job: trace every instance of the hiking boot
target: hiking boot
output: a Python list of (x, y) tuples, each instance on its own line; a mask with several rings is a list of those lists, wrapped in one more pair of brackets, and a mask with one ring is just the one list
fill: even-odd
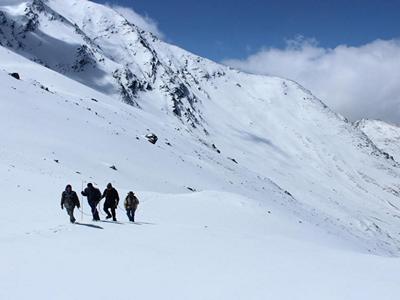
[(117, 222), (117, 219), (115, 218), (113, 218), (113, 221)]
[(107, 214), (106, 219), (109, 219), (113, 217), (111, 215), (108, 215)]

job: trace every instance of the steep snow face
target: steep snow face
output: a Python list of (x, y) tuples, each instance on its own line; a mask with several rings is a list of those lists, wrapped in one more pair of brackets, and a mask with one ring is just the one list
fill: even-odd
[(368, 136), (375, 145), (390, 156), (394, 158), (398, 163), (400, 160), (400, 127), (383, 121), (377, 120), (363, 120), (356, 122), (356, 126)]
[[(24, 9), (4, 9), (0, 17), (3, 29), (0, 33), (0, 43), (33, 60), (107, 94), (117, 96), (127, 103), (136, 107), (148, 106), (163, 107), (180, 118), (192, 127), (204, 127), (200, 113), (195, 105), (199, 100), (195, 93), (200, 91), (198, 80), (202, 77), (210, 77), (223, 74), (224, 68), (162, 42), (151, 34), (143, 31), (129, 22), (112, 9), (87, 1), (77, 0), (69, 1), (53, 0), (45, 1), (36, 0), (25, 4)], [(187, 71), (187, 66), (195, 63), (203, 66), (195, 76)], [(153, 100), (149, 103), (138, 100), (144, 92)]]
[[(0, 120), (1, 127), (8, 133), (3, 142), (3, 163), (12, 173), (18, 161), (19, 169), (15, 173), (39, 171), (45, 176), (57, 177), (54, 186), (69, 178), (76, 183), (86, 178), (103, 183), (111, 179), (127, 189), (133, 184), (141, 190), (180, 193), (189, 187), (198, 191), (215, 190), (239, 194), (263, 203), (278, 203), (287, 211), (361, 246), (371, 252), (395, 255), (400, 255), (399, 214), (400, 206), (399, 165), (375, 146), (364, 133), (334, 113), (308, 91), (291, 81), (278, 78), (249, 75), (217, 64), (165, 43), (127, 21), (113, 10), (89, 1), (36, 0), (13, 8), (3, 8), (0, 17), (0, 28), (2, 79), (2, 111), (14, 117)], [(161, 138), (156, 146), (148, 143), (142, 136), (153, 131)], [(18, 71), (23, 79), (17, 82), (6, 73)], [(53, 167), (54, 160), (60, 161), (58, 170)], [(11, 194), (14, 188), (11, 184), (8, 189)], [(118, 171), (110, 169), (114, 164)]]

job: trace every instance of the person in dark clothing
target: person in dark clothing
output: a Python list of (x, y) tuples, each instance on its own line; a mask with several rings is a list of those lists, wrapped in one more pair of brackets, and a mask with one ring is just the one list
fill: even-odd
[(131, 222), (135, 222), (135, 213), (139, 204), (139, 200), (138, 199), (132, 191), (130, 191), (126, 197), (124, 204), (127, 214), (128, 217)]
[(97, 209), (97, 206), (100, 201), (102, 195), (101, 194), (100, 190), (94, 187), (92, 183), (88, 183), (86, 189), (80, 193), (84, 196), (87, 197), (89, 206), (91, 207), (92, 217), (93, 215), (93, 221), (98, 221), (100, 220), (99, 213)]
[[(101, 199), (105, 198), (104, 209), (107, 215), (106, 218), (107, 219), (113, 218), (113, 221), (117, 221), (116, 216), (116, 209), (118, 205), (119, 201), (119, 195), (117, 191), (112, 185), (113, 184), (109, 183), (104, 191), (102, 196)], [(109, 209), (110, 211), (111, 209), (111, 215), (110, 213)]]
[(74, 213), (75, 206), (76, 207), (80, 208), (80, 204), (79, 199), (75, 191), (73, 191), (71, 185), (67, 185), (65, 190), (62, 194), (61, 201), (61, 209), (64, 209), (64, 206), (70, 218), (70, 223), (75, 223), (76, 220), (73, 213)]

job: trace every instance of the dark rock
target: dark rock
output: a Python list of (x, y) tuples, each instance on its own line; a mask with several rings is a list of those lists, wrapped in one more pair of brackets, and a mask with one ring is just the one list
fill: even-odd
[(51, 93), (51, 92), (48, 87), (41, 85), (40, 84), (40, 88), (45, 91)]
[(19, 73), (10, 73), (9, 75), (14, 78), (18, 80), (20, 80), (21, 79)]
[(291, 197), (293, 197), (291, 193), (287, 191), (285, 191), (285, 195), (286, 194)]
[(216, 152), (220, 154), (221, 152), (216, 146), (215, 144), (212, 144), (212, 147)]
[(83, 71), (87, 65), (90, 65), (95, 66), (96, 64), (96, 60), (94, 52), (87, 46), (83, 45), (76, 49), (76, 58), (75, 62), (72, 67), (73, 70), (79, 72)]
[(45, 5), (42, 0), (33, 0), (31, 5), (32, 9), (33, 9), (38, 12), (42, 12), (45, 11)]
[(237, 162), (236, 159), (228, 157), (228, 159), (232, 161), (237, 164), (239, 163)]
[(385, 152), (382, 152), (385, 158), (389, 160), (392, 160), (393, 162), (394, 158), (394, 157)]
[(140, 80), (133, 72), (126, 68), (124, 69), (119, 69), (113, 72), (113, 76), (117, 82), (120, 88), (120, 93), (123, 101), (128, 104), (139, 108), (140, 107), (137, 101), (138, 93), (146, 91), (148, 87), (149, 83), (143, 80)]
[(153, 133), (149, 134), (148, 134), (145, 136), (150, 143), (155, 144), (157, 143), (158, 139), (158, 137)]
[(110, 169), (114, 169), (113, 170), (117, 171), (117, 169), (115, 165), (110, 166)]

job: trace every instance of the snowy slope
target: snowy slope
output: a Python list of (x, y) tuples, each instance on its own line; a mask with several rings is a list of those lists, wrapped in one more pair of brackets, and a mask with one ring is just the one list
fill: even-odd
[[(293, 82), (281, 79), (244, 74), (201, 58), (163, 42), (126, 21), (122, 16), (110, 9), (92, 2), (79, 0), (69, 1), (50, 0), (45, 2), (37, 0), (29, 4), (23, 4), (16, 8), (5, 8), (3, 16), (3, 45), (30, 59), (40, 63), (64, 75), (113, 98), (118, 98), (169, 125), (163, 131), (179, 128), (192, 132), (187, 138), (198, 144), (199, 140), (211, 149), (213, 144), (222, 151), (223, 156), (235, 159), (255, 179), (231, 180), (225, 174), (224, 185), (246, 185), (244, 195), (254, 194), (256, 198), (265, 198), (259, 178), (270, 180), (291, 194), (302, 206), (301, 214), (308, 214), (316, 224), (323, 223), (359, 240), (372, 252), (388, 251), (393, 254), (398, 252), (398, 224), (397, 211), (393, 211), (393, 206), (399, 207), (398, 188), (398, 164), (388, 159), (358, 130), (333, 113), (311, 94)], [(207, 185), (197, 183), (196, 189), (208, 189)], [(192, 156), (202, 155), (191, 151)], [(211, 166), (216, 164), (211, 157)]]
[[(1, 110), (7, 112), (9, 117), (2, 119), (1, 176), (0, 186), (6, 198), (1, 203), (1, 209), (9, 213), (0, 220), (1, 264), (0, 299), (126, 299), (126, 294), (145, 299), (230, 299), (259, 299), (271, 294), (283, 299), (293, 299), (294, 291), (285, 289), (288, 278), (306, 300), (311, 296), (336, 299), (349, 294), (345, 290), (351, 285), (353, 296), (364, 295), (385, 297), (396, 289), (393, 275), (400, 267), (393, 260), (366, 255), (360, 245), (327, 234), (290, 212), (298, 206), (290, 197), (269, 182), (263, 182), (261, 196), (242, 184), (230, 185), (224, 180), (257, 182), (250, 173), (206, 147), (202, 148), (190, 139), (190, 134), (170, 134), (154, 117), (118, 102), (67, 78), (1, 49), (2, 65), (24, 74), (35, 74), (35, 80), (27, 78), (18, 81), (1, 71)], [(59, 210), (59, 195), (67, 178), (79, 192), (82, 180), (92, 180), (103, 187), (110, 179), (123, 195), (131, 188), (139, 189), (141, 203), (137, 225), (126, 224), (123, 211), (118, 210), (118, 217), (123, 223), (92, 223), (85, 202), (83, 220), (80, 212), (75, 213), (82, 225), (68, 226), (65, 211)], [(159, 146), (153, 146), (142, 137), (149, 125), (171, 143), (172, 147), (160, 142)], [(185, 186), (203, 186), (215, 192), (190, 193)], [(353, 261), (351, 275), (361, 279), (351, 281), (342, 275), (348, 268), (346, 261)], [(76, 283), (73, 288), (66, 288), (66, 280), (72, 277)], [(380, 267), (383, 271), (365, 276)], [(119, 171), (108, 168), (114, 163)], [(251, 198), (239, 195), (253, 193)], [(363, 287), (366, 281), (371, 282), (368, 288)], [(192, 152), (197, 151), (199, 157), (194, 158)]]
[(390, 124), (386, 122), (378, 120), (368, 120), (367, 119), (356, 122), (356, 126), (365, 133), (378, 148), (387, 153), (394, 158), (397, 162), (400, 161), (400, 128), (394, 124)]
[[(0, 275), (0, 299), (26, 299), (26, 291), (19, 288), (28, 285), (34, 298), (55, 299), (79, 298), (120, 299), (130, 292), (145, 299), (218, 299), (262, 299), (269, 295), (281, 299), (355, 299), (390, 299), (400, 288), (394, 280), (400, 268), (398, 259), (373, 256), (377, 254), (400, 256), (400, 230), (399, 165), (376, 146), (363, 132), (334, 113), (308, 91), (289, 80), (245, 74), (196, 56), (162, 41), (131, 24), (113, 10), (88, 1), (35, 0), (18, 6), (0, 8), (0, 106), (3, 116), (0, 120), (0, 187), (5, 196), (0, 202), (0, 209), (8, 213), (0, 221), (0, 242), (3, 250)], [(137, 190), (142, 201), (138, 217), (141, 225), (92, 223), (84, 205), (83, 226), (69, 226), (64, 211), (59, 210), (59, 196), (68, 182), (78, 191), (88, 180), (103, 188), (108, 181), (114, 183), (123, 197), (130, 189)], [(81, 285), (65, 292), (62, 278), (49, 287), (36, 274), (38, 268), (47, 280), (55, 275), (75, 276)], [(144, 136), (153, 132), (160, 138), (156, 145), (150, 144)], [(102, 273), (109, 264), (115, 269), (111, 275)], [(104, 289), (109, 279), (117, 291)], [(131, 282), (137, 283), (133, 291), (124, 291)], [(12, 72), (19, 72), (21, 81), (8, 75)], [(286, 288), (288, 277), (294, 284), (293, 290)], [(124, 220), (123, 211), (118, 210), (118, 219)], [(76, 258), (76, 266), (68, 259)]]

